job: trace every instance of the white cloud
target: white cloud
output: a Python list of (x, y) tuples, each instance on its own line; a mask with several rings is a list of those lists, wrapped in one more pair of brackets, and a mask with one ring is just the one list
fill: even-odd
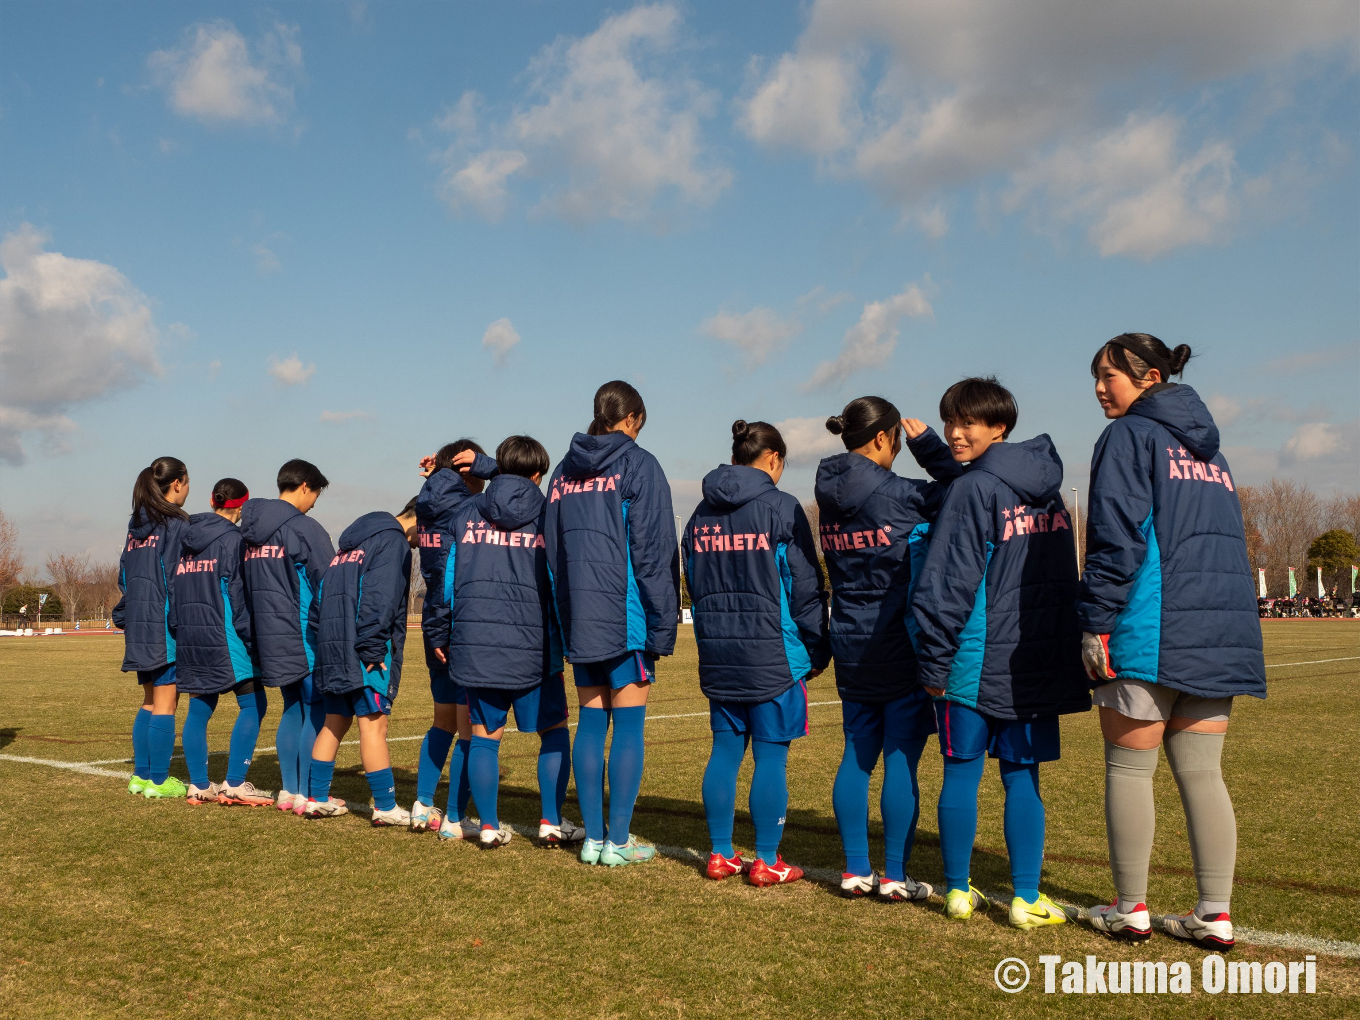
[(1350, 449), (1349, 431), (1331, 423), (1313, 422), (1300, 425), (1285, 443), (1280, 453), (1280, 463), (1286, 466), (1308, 461), (1333, 460), (1346, 456)]
[(482, 340), (482, 346), (493, 353), (495, 363), (498, 367), (503, 366), (510, 351), (521, 342), (521, 338), (509, 319), (503, 317), (491, 323), (485, 331)]
[[(1145, 124), (1172, 98), (1202, 85), (1285, 64), (1304, 54), (1343, 53), (1354, 46), (1358, 32), (1352, 4), (1339, 3), (1282, 4), (1268, 1), (1216, 0), (1158, 5), (1155, 16), (1139, 3), (1073, 4), (1065, 0), (954, 0), (948, 3), (902, 3), (898, 0), (816, 0), (796, 47), (754, 77), (740, 104), (739, 127), (762, 146), (799, 148), (815, 158), (825, 173), (865, 180), (905, 211), (927, 208), (942, 192), (1025, 171), (1054, 149), (1088, 153), (1132, 115)], [(1230, 199), (1222, 183), (1232, 164), (1232, 143), (1196, 139), (1140, 182), (1110, 191), (1088, 181), (1062, 207), (1083, 206), (1082, 218), (1101, 252), (1148, 257), (1180, 245), (1217, 240), (1231, 220)], [(928, 234), (942, 223), (929, 211), (918, 220)], [(1169, 222), (1184, 212), (1186, 223)]]
[(839, 437), (830, 433), (825, 427), (826, 417), (797, 417), (784, 420), (774, 424), (785, 440), (788, 452), (787, 458), (790, 465), (809, 465), (818, 463), (821, 459), (844, 451), (844, 444)]
[(824, 285), (818, 285), (798, 298), (795, 303), (797, 308), (801, 310), (811, 307), (815, 308), (818, 314), (824, 315), (839, 305), (852, 299), (853, 295), (845, 291), (829, 292)]
[[(841, 382), (855, 372), (884, 365), (895, 348), (899, 333), (899, 322), (904, 317), (920, 318), (933, 317), (933, 309), (920, 285), (913, 283), (900, 293), (886, 300), (866, 303), (858, 322), (847, 331), (843, 338), (841, 353), (833, 360), (822, 362), (804, 386), (804, 390), (810, 390)], [(930, 283), (928, 275), (924, 283)]]
[(261, 274), (276, 272), (282, 268), (281, 263), (276, 253), (265, 244), (253, 244), (251, 249), (255, 256), (257, 269)]
[(268, 374), (283, 386), (293, 386), (306, 384), (317, 370), (314, 363), (303, 364), (296, 352), (281, 360), (276, 357), (271, 357), (269, 363)]
[(57, 447), (76, 427), (66, 414), (69, 407), (136, 384), (146, 374), (160, 374), (157, 352), (159, 338), (148, 299), (111, 265), (45, 250), (48, 237), (26, 223), (0, 241), (0, 263), (6, 274), (0, 282), (0, 460), (16, 465), (24, 461), (23, 433), (36, 433)]
[(333, 411), (323, 410), (319, 417), (319, 421), (325, 423), (340, 423), (357, 420), (368, 421), (373, 419), (373, 414), (363, 411)]
[(707, 206), (731, 183), (731, 172), (711, 159), (703, 143), (700, 122), (714, 112), (716, 96), (676, 70), (657, 66), (676, 50), (680, 13), (672, 4), (640, 5), (605, 20), (593, 34), (578, 38), (560, 38), (544, 48), (529, 64), (526, 100), (503, 122), (488, 129), (494, 143), (474, 150), (478, 97), (467, 93), (436, 122), (459, 136), (440, 157), (445, 164), (439, 193), (456, 211), (468, 206), (492, 218), (501, 214), (508, 199), (507, 182), (513, 175), (542, 184), (539, 207), (570, 220), (649, 218), (664, 199)]
[(244, 37), (229, 22), (218, 21), (190, 26), (179, 47), (153, 52), (146, 61), (156, 83), (167, 90), (169, 103), (179, 113), (205, 122), (276, 123), (285, 120), (294, 106), (294, 83), (302, 70), (302, 50), (297, 41), (298, 28), (278, 23), (258, 40), (253, 50)]
[(711, 338), (731, 345), (744, 352), (747, 366), (753, 367), (763, 363), (804, 327), (795, 319), (783, 319), (771, 308), (758, 306), (745, 313), (720, 312), (702, 322), (699, 329)]

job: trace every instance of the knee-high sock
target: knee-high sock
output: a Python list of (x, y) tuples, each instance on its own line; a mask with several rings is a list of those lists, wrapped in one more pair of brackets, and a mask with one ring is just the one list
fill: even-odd
[(499, 740), (474, 735), (471, 739), (468, 760), (468, 774), (472, 793), (483, 827), (500, 828), (497, 810), (499, 778)]
[(132, 729), (134, 776), (144, 780), (150, 778), (150, 759), (148, 734), (152, 713), (150, 707), (142, 706), (137, 711)]
[(364, 773), (373, 797), (375, 810), (382, 811), (390, 811), (396, 807), (396, 796), (394, 774), (390, 766), (385, 769)]
[(868, 793), (870, 777), (876, 765), (882, 746), (882, 737), (871, 732), (854, 735), (846, 734), (844, 752), (833, 786), (833, 806), (846, 860), (845, 873), (866, 876), (872, 871), (869, 857), (868, 814)]
[(1045, 808), (1039, 792), (1039, 763), (1019, 764), (1003, 760), (999, 763), (1005, 798), (1003, 826), (1012, 876), (1014, 894), (1031, 903), (1037, 900), (1045, 840)]
[(309, 798), (322, 802), (329, 800), (335, 765), (335, 760), (320, 760), (311, 758), (309, 768), (309, 787), (308, 794)]
[(572, 755), (574, 772), (583, 824), (590, 839), (602, 842), (605, 838), (603, 802), (605, 743), (611, 715), (608, 710), (582, 707), (579, 712), (578, 727)]
[[(173, 753), (176, 717), (172, 714), (153, 714), (148, 722), (147, 737), (149, 778), (153, 783), (160, 784), (168, 778), (171, 758)], [(203, 752), (205, 775), (206, 773), (206, 734)]]
[(467, 809), (470, 796), (470, 786), (468, 774), (468, 755), (470, 748), (470, 740), (457, 739), (453, 745), (449, 766), (450, 776), (446, 816), (457, 822), (467, 816)]
[(308, 701), (310, 690), (304, 687), (303, 713), (300, 732), (298, 751), (298, 781), (303, 795), (310, 796), (310, 780), (312, 764), (312, 748), (320, 731), (324, 728), (325, 712), (324, 700)]
[(901, 881), (905, 876), (905, 864), (910, 859), (919, 812), (919, 786), (917, 778), (917, 768), (927, 737), (904, 739), (885, 733), (883, 750), (884, 766), (884, 780), (880, 803), (885, 837), (885, 877), (891, 881)]
[(971, 759), (944, 757), (943, 782), (937, 812), (946, 889), (968, 889), (973, 843), (976, 835), (978, 791), (985, 764), (985, 754)]
[(614, 730), (609, 753), (608, 772), (610, 795), (608, 839), (617, 846), (628, 844), (631, 821), (642, 778), (644, 763), (644, 737), (646, 709), (644, 705), (612, 709)]
[(237, 694), (238, 714), (231, 733), (226, 781), (228, 786), (235, 787), (244, 781), (253, 758), (262, 722), (266, 714), (268, 705), (265, 689), (257, 684), (255, 690), (248, 689)]
[(427, 732), (421, 746), (419, 760), (416, 799), (423, 804), (433, 805), (435, 792), (454, 739), (454, 734), (433, 725)]
[(300, 681), (281, 687), (283, 707), (276, 735), (276, 748), (280, 771), (281, 792), (306, 794), (299, 777), (299, 750), (306, 707), (302, 700), (302, 685)]
[(1225, 735), (1177, 730), (1167, 732), (1164, 739), (1169, 764), (1177, 783), (1187, 819), (1187, 827), (1200, 899), (1196, 911), (1201, 917), (1229, 911), (1237, 841), (1234, 809), (1221, 773), (1221, 754)]
[(541, 818), (556, 826), (561, 824), (561, 812), (565, 799), (570, 771), (570, 740), (565, 726), (545, 731), (540, 734), (541, 743), (537, 766), (541, 805)]
[(748, 739), (747, 735), (728, 731), (714, 731), (712, 735), (712, 748), (702, 781), (702, 796), (712, 851), (730, 859), (734, 855), (733, 842), (734, 816), (738, 773), (745, 754)]
[(218, 703), (218, 695), (190, 697), (187, 717), (182, 729), (182, 743), (191, 784), (205, 790), (209, 786), (208, 761), (207, 726)]
[(1154, 839), (1155, 817), (1153, 778), (1158, 766), (1159, 749), (1128, 749), (1105, 740), (1106, 783), (1105, 794), (1105, 812), (1110, 865), (1118, 897), (1117, 910), (1127, 913), (1146, 903), (1149, 866)]
[(755, 830), (756, 856), (768, 864), (774, 864), (777, 860), (788, 804), (788, 794), (786, 770), (790, 741), (772, 742), (754, 739), (752, 743), (754, 771), (749, 799), (749, 807)]

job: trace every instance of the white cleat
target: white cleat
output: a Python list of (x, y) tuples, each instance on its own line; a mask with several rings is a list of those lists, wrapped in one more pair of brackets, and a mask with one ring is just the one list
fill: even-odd
[(1125, 912), (1117, 911), (1117, 901), (1108, 905), (1098, 905), (1088, 908), (1084, 913), (1085, 918), (1093, 929), (1114, 939), (1133, 942), (1142, 942), (1152, 938), (1150, 915), (1144, 903), (1138, 903), (1133, 911)]
[(343, 799), (331, 797), (324, 801), (320, 801), (310, 798), (306, 801), (303, 811), (303, 817), (314, 818), (336, 817), (350, 813)]
[(1231, 919), (1228, 913), (1220, 913), (1201, 918), (1192, 912), (1185, 915), (1165, 915), (1162, 922), (1163, 929), (1167, 934), (1179, 939), (1192, 942), (1204, 948), (1221, 952), (1231, 950), (1235, 944)]
[(479, 834), (480, 845), (484, 848), (497, 848), (508, 844), (511, 840), (513, 834), (508, 825), (502, 824), (498, 830), (488, 825), (483, 825)]
[(399, 805), (389, 810), (379, 810), (374, 807), (371, 817), (371, 826), (376, 827), (405, 827), (411, 824), (411, 813)]
[(869, 876), (860, 876), (848, 873), (842, 873), (840, 888), (841, 895), (850, 898), (856, 898), (874, 894), (879, 886), (879, 880), (877, 875), (871, 872)]
[(427, 805), (417, 800), (413, 805), (410, 812), (411, 824), (411, 830), (418, 833), (433, 830), (438, 831), (441, 826), (442, 816), (438, 809), (431, 805)]
[(301, 799), (305, 807), (306, 797), (281, 790), (278, 794), (274, 806), (281, 812), (285, 812), (290, 813), (294, 812), (297, 800)]
[(558, 847), (582, 842), (586, 837), (586, 830), (563, 817), (560, 825), (554, 825), (546, 820), (541, 820), (537, 838), (540, 846), (551, 847)]
[(880, 898), (885, 901), (892, 902), (919, 902), (927, 900), (934, 892), (934, 888), (928, 883), (916, 881), (908, 875), (904, 875), (904, 879), (900, 881), (884, 879), (880, 881), (877, 892)]

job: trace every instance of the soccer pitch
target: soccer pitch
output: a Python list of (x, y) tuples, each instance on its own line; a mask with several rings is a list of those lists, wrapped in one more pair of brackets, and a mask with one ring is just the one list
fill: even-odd
[[(363, 815), (310, 822), (271, 810), (142, 801), (127, 794), (119, 778), (140, 691), (119, 669), (123, 641), (117, 636), (0, 640), (0, 1017), (639, 1017), (1360, 1016), (1360, 713), (1360, 623), (1264, 621), (1270, 700), (1238, 699), (1223, 764), (1238, 816), (1239, 850), (1233, 919), (1244, 930), (1231, 960), (1287, 962), (1316, 955), (1316, 994), (1210, 994), (1200, 989), (1203, 952), (1159, 934), (1140, 948), (1105, 941), (1078, 924), (1021, 933), (1005, 924), (1009, 890), (996, 765), (984, 777), (973, 881), (1001, 904), (965, 923), (945, 920), (938, 897), (926, 905), (842, 900), (826, 880), (843, 867), (830, 796), (842, 744), (835, 688), (829, 674), (809, 684), (811, 735), (795, 742), (789, 758), (790, 805), (782, 853), (810, 871), (814, 880), (767, 890), (702, 876), (707, 843), (699, 790), (709, 747), (707, 704), (698, 687), (692, 629), (682, 628), (677, 655), (659, 662), (647, 733), (647, 765), (633, 829), (668, 854), (651, 865), (594, 869), (522, 837), (494, 852), (402, 831), (372, 829)], [(1049, 832), (1042, 888), (1060, 902), (1087, 906), (1113, 895), (1104, 842), (1102, 745), (1095, 713), (1063, 719), (1063, 759), (1042, 769)], [(1080, 961), (1189, 961), (1195, 991), (1091, 1002), (1088, 995), (1044, 993), (1042, 953)], [(1184, 823), (1171, 773), (1163, 761), (1156, 776), (1159, 825), (1148, 897), (1153, 912), (1189, 910), (1196, 898)], [(417, 639), (390, 728), (400, 803), (413, 800), (419, 738), (430, 723), (430, 698)], [(536, 737), (509, 734), (502, 755), (501, 817), (520, 826), (537, 826)], [(935, 813), (942, 768), (932, 740), (921, 765), (923, 808), (911, 873), (940, 882)], [(355, 745), (341, 748), (334, 791), (353, 802), (368, 803)], [(1026, 961), (1034, 980), (1019, 994), (998, 991), (993, 970), (1008, 956)], [(224, 752), (235, 711), (228, 698), (208, 732), (214, 752)], [(277, 786), (276, 758), (262, 750), (250, 772), (259, 787)], [(282, 701), (274, 693), (260, 743), (270, 746)], [(875, 787), (870, 820), (876, 867), (883, 866)], [(750, 817), (738, 810), (737, 845), (751, 851)], [(83, 773), (21, 759), (96, 764)], [(737, 801), (742, 810), (752, 767), (747, 758)]]

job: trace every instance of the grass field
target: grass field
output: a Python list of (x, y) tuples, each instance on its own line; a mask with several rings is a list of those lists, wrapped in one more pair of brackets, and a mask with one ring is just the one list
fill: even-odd
[[(119, 669), (121, 637), (0, 640), (0, 833), (0, 1017), (83, 1017), (974, 1017), (1124, 1015), (1212, 1017), (1360, 1016), (1360, 959), (1318, 955), (1317, 995), (1211, 995), (1199, 990), (1201, 952), (1160, 935), (1139, 949), (1106, 942), (1076, 924), (1024, 934), (1007, 927), (1003, 908), (962, 923), (945, 921), (938, 903), (893, 906), (841, 899), (823, 881), (767, 890), (705, 880), (699, 865), (674, 857), (630, 869), (591, 868), (520, 838), (496, 853), (371, 826), (360, 816), (309, 822), (269, 810), (148, 802), (127, 795), (120, 780), (12, 760), (106, 761), (126, 756), (139, 690)], [(1239, 856), (1233, 920), (1254, 931), (1360, 942), (1360, 659), (1360, 623), (1266, 621), (1267, 663), (1311, 663), (1272, 668), (1269, 700), (1239, 699), (1225, 753), (1225, 775), (1239, 815)], [(648, 732), (647, 765), (634, 831), (666, 847), (708, 849), (699, 790), (710, 738), (692, 639), (684, 628), (677, 655), (661, 662), (651, 710)], [(1049, 827), (1043, 889), (1059, 900), (1086, 906), (1111, 896), (1104, 834), (1102, 745), (1094, 713), (1063, 719), (1063, 759), (1042, 772)], [(841, 747), (838, 707), (811, 708), (812, 733), (792, 749), (785, 858), (827, 874), (843, 867), (830, 798)], [(1092, 1003), (1087, 996), (1043, 995), (1039, 954), (1073, 959), (1190, 961), (1196, 992)], [(1159, 823), (1149, 897), (1153, 911), (1187, 910), (1196, 902), (1184, 824), (1170, 770), (1157, 773)], [(980, 887), (1009, 895), (996, 765), (988, 764), (973, 875)], [(511, 734), (503, 750), (502, 818), (536, 825), (535, 738)], [(912, 874), (937, 883), (941, 875), (934, 814), (942, 770), (933, 740), (922, 761), (923, 812)], [(430, 698), (418, 667), (410, 670), (391, 722), (392, 737), (418, 737), (428, 726)], [(337, 764), (336, 795), (367, 803), (356, 747), (346, 746)], [(992, 970), (1006, 956), (1026, 960), (1036, 979), (1017, 996), (997, 991)], [(418, 739), (392, 743), (400, 800), (413, 799)], [(1234, 959), (1302, 961), (1304, 949), (1239, 944)], [(262, 788), (278, 785), (274, 755), (260, 753), (250, 776)], [(234, 712), (228, 701), (209, 733), (215, 751), (224, 750)], [(835, 702), (834, 684), (826, 676), (810, 685), (811, 702)], [(274, 699), (260, 743), (271, 744), (281, 702)], [(736, 841), (749, 852), (753, 831), (742, 811)]]

